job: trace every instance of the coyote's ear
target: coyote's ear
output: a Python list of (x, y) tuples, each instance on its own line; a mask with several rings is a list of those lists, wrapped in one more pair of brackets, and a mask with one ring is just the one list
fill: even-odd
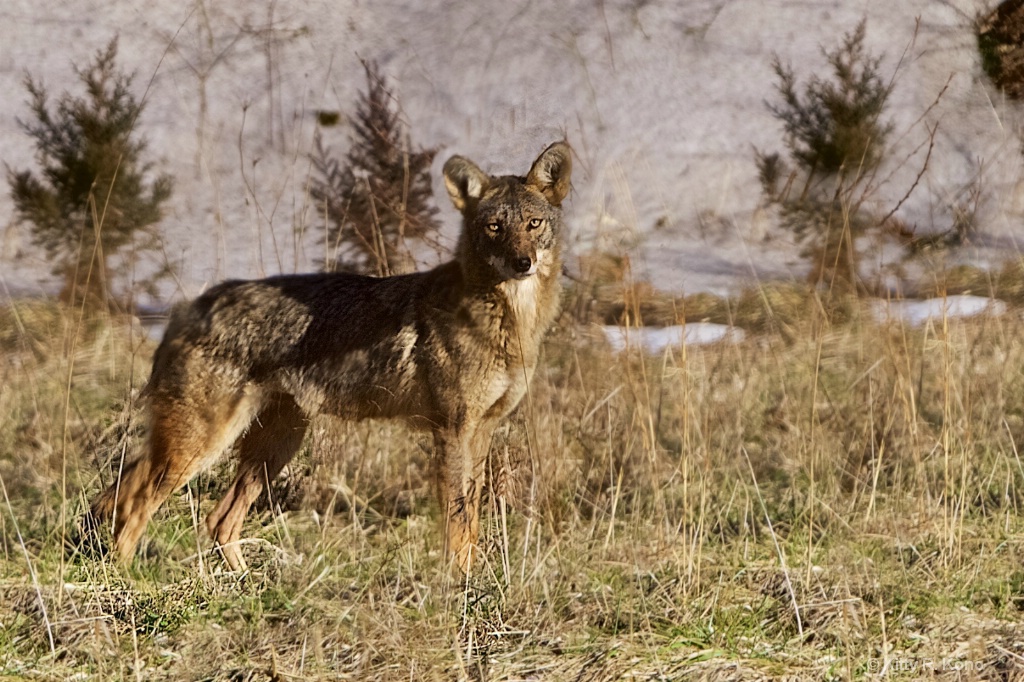
[(527, 184), (540, 191), (552, 205), (559, 206), (569, 191), (572, 162), (571, 157), (571, 149), (565, 141), (551, 144), (536, 160), (530, 170), (526, 180)]
[(453, 156), (444, 164), (443, 171), (445, 185), (452, 202), (457, 210), (464, 212), (469, 202), (477, 200), (481, 197), (489, 182), (490, 177), (471, 161), (461, 156)]

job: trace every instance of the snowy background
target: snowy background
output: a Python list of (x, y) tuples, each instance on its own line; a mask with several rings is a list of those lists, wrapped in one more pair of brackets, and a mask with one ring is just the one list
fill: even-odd
[[(783, 151), (780, 125), (764, 107), (774, 96), (773, 53), (792, 64), (799, 76), (826, 71), (821, 47), (830, 49), (866, 15), (868, 48), (884, 57), (882, 73), (896, 80), (889, 110), (893, 147), (872, 207), (884, 214), (903, 197), (923, 163), (928, 126), (939, 125), (929, 170), (897, 216), (919, 232), (944, 231), (952, 225), (952, 210), (977, 182), (984, 189), (977, 219), (982, 231), (956, 257), (995, 264), (1018, 253), (1024, 234), (1018, 105), (1004, 102), (982, 73), (972, 22), (993, 3), (967, 0), (571, 0), (559, 3), (516, 1), (300, 0), (284, 3), (93, 0), (6, 0), (0, 8), (0, 160), (15, 170), (33, 166), (33, 147), (16, 122), (29, 116), (22, 80), (26, 72), (42, 80), (54, 95), (78, 87), (72, 64), (84, 64), (116, 34), (120, 35), (119, 65), (136, 73), (135, 91), (148, 102), (139, 130), (150, 140), (149, 157), (177, 180), (162, 228), (165, 255), (180, 264), (180, 278), (163, 286), (164, 301), (194, 295), (216, 280), (310, 269), (322, 251), (318, 218), (308, 199), (309, 155), (319, 109), (350, 113), (366, 79), (358, 58), (376, 60), (394, 87), (415, 145), (440, 147), (433, 169), (436, 197), (446, 224), (446, 243), (452, 244), (458, 221), (440, 182), (440, 167), (451, 153), (465, 154), (492, 172), (523, 172), (547, 143), (566, 136), (575, 149), (574, 192), (567, 207), (574, 253), (598, 247), (629, 252), (637, 273), (667, 290), (725, 292), (756, 279), (801, 278), (806, 271), (791, 235), (777, 227), (760, 203), (753, 148)], [(60, 288), (24, 228), (15, 225), (6, 185), (0, 199), (0, 293), (35, 294)], [(339, 156), (347, 149), (349, 130), (344, 124), (324, 131), (326, 141)]]

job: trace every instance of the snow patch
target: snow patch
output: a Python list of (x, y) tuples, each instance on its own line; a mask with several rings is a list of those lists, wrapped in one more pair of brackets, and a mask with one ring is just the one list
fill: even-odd
[[(601, 332), (614, 353), (619, 353), (630, 348), (637, 348), (648, 354), (660, 354), (670, 347), (707, 345), (717, 343), (738, 343), (747, 337), (743, 329), (727, 325), (700, 322), (666, 327), (641, 327), (601, 326)], [(878, 322), (901, 322), (914, 327), (946, 319), (961, 319), (983, 315), (998, 316), (1007, 313), (1008, 307), (1004, 301), (969, 295), (955, 295), (946, 297), (915, 301), (893, 301), (875, 300), (870, 305), (871, 313)]]
[(1002, 301), (983, 297), (967, 295), (955, 295), (942, 298), (938, 298), (916, 301), (875, 301), (872, 305), (872, 313), (879, 322), (894, 321), (901, 321), (912, 326), (920, 326), (932, 321), (947, 319), (966, 318), (982, 315), (1001, 315), (1007, 312), (1007, 304)]
[(727, 325), (698, 322), (688, 324), (663, 327), (635, 327), (601, 326), (604, 336), (614, 352), (621, 352), (629, 348), (639, 348), (648, 354), (659, 354), (667, 348), (685, 345), (706, 345), (721, 342), (739, 342), (745, 338), (745, 332), (741, 329)]

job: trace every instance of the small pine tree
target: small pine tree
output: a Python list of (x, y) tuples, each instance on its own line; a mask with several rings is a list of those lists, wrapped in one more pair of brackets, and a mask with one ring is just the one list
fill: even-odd
[(172, 178), (166, 174), (147, 182), (152, 165), (142, 160), (147, 141), (131, 134), (144, 105), (131, 94), (132, 77), (116, 68), (117, 41), (115, 37), (84, 70), (75, 70), (86, 90), (83, 97), (64, 92), (51, 112), (46, 89), (28, 74), (25, 79), (34, 121), (18, 123), (34, 139), (40, 172), (6, 170), (18, 220), (29, 225), (35, 242), (44, 248), (55, 263), (55, 273), (65, 277), (64, 299), (72, 302), (107, 307), (111, 299), (110, 259), (121, 249), (152, 228), (162, 217), (162, 205), (172, 193)]
[[(782, 103), (767, 103), (770, 112), (783, 123), (786, 144), (790, 157), (804, 177), (803, 188), (797, 197), (791, 193), (798, 172), (789, 172), (780, 156), (754, 150), (763, 191), (768, 199), (781, 205), (786, 223), (801, 237), (810, 236), (809, 254), (813, 260), (812, 280), (841, 288), (859, 288), (857, 239), (871, 223), (858, 213), (862, 199), (857, 192), (881, 163), (892, 125), (881, 120), (891, 91), (879, 74), (881, 58), (868, 54), (865, 48), (866, 23), (863, 19), (851, 33), (846, 34), (838, 48), (824, 53), (832, 72), (831, 81), (812, 76), (800, 93), (793, 70), (775, 55), (772, 66), (779, 80), (777, 87)], [(781, 191), (777, 184), (786, 173), (790, 177)]]
[(331, 156), (318, 131), (312, 163), (317, 176), (311, 181), (310, 192), (325, 220), (328, 254), (324, 261), (325, 270), (345, 270), (386, 275), (412, 271), (414, 263), (408, 244), (414, 240), (425, 240), (438, 230), (429, 169), (437, 150), (428, 149), (412, 152), (405, 125), (401, 121), (385, 79), (375, 63), (363, 61), (368, 89), (360, 96), (353, 122), (354, 132), (344, 166)]
[(892, 125), (880, 121), (891, 91), (879, 74), (881, 58), (872, 56), (865, 51), (866, 22), (862, 19), (852, 32), (845, 35), (839, 48), (824, 54), (832, 70), (833, 81), (812, 77), (805, 87), (801, 98), (792, 68), (783, 64), (777, 55), (773, 60), (773, 69), (779, 79), (777, 89), (782, 99), (782, 104), (768, 104), (769, 111), (784, 124), (786, 144), (794, 160), (810, 174), (828, 176), (856, 174), (861, 175), (874, 169), (882, 159), (885, 142)]
[(1015, 99), (1024, 99), (1024, 0), (1003, 0), (978, 18), (975, 25), (980, 55), (983, 69), (996, 86), (1008, 96)]

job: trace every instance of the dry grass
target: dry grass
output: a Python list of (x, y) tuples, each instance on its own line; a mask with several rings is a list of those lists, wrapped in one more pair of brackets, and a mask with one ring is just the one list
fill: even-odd
[[(565, 319), (548, 344), (528, 399), (493, 449), (492, 493), (486, 512), (486, 564), (466, 583), (452, 583), (443, 570), (434, 503), (427, 487), (428, 441), (395, 423), (319, 424), (272, 499), (248, 520), (250, 573), (224, 574), (197, 525), (227, 481), (229, 463), (197, 479), (158, 514), (137, 561), (126, 569), (64, 548), (88, 499), (140, 443), (139, 417), (131, 397), (144, 380), (151, 345), (117, 319), (81, 326), (72, 312), (44, 304), (19, 303), (0, 313), (0, 504), (0, 672), (15, 679), (393, 680), (830, 679), (866, 678), (1019, 679), (1024, 673), (1024, 552), (1021, 545), (1024, 466), (1017, 452), (1024, 433), (1024, 325), (1017, 315), (911, 329), (869, 323), (853, 303), (840, 326), (815, 304), (737, 345), (680, 349), (659, 357), (612, 355)], [(776, 293), (758, 296), (764, 311)]]

